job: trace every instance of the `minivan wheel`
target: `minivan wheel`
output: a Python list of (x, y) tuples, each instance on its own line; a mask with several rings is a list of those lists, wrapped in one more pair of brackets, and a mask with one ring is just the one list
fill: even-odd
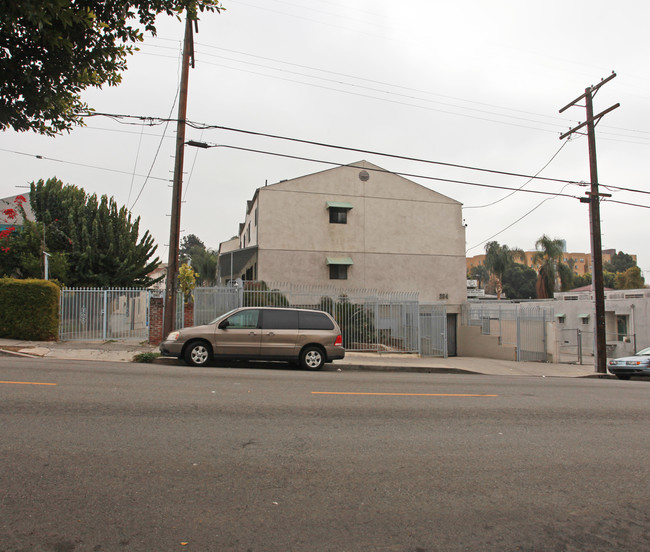
[(300, 363), (303, 368), (307, 370), (320, 370), (323, 366), (325, 362), (325, 356), (323, 350), (317, 346), (308, 346), (302, 350), (300, 358)]
[(200, 341), (192, 343), (186, 348), (184, 358), (187, 364), (194, 366), (205, 366), (210, 359), (210, 353), (207, 344)]

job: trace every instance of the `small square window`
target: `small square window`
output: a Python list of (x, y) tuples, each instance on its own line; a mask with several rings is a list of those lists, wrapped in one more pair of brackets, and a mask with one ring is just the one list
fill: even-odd
[(329, 207), (329, 219), (330, 223), (339, 224), (347, 224), (347, 215), (348, 209), (343, 208)]
[(348, 265), (340, 264), (329, 264), (330, 275), (330, 279), (335, 280), (339, 279), (343, 280), (347, 280)]

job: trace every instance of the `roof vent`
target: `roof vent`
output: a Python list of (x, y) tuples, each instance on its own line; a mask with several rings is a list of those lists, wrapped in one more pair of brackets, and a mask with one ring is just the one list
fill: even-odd
[(364, 182), (368, 181), (370, 176), (368, 172), (364, 170), (358, 174), (360, 180)]

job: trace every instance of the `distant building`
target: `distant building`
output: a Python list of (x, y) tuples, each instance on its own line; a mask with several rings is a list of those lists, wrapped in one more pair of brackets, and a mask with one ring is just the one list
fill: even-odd
[[(579, 275), (583, 275), (591, 272), (592, 261), (590, 253), (582, 253), (564, 252), (562, 261), (571, 268), (574, 274)], [(537, 270), (539, 269), (539, 263), (532, 262), (536, 251), (525, 251), (525, 263), (523, 259), (515, 259), (515, 261)], [(467, 271), (470, 271), (472, 267), (484, 265), (486, 254), (466, 258), (466, 265)], [(602, 250), (603, 263), (611, 262), (612, 257), (618, 252), (614, 249)], [(637, 255), (630, 255), (636, 263)]]

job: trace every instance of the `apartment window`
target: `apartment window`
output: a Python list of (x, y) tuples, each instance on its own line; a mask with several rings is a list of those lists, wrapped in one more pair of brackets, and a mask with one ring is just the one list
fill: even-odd
[(617, 341), (624, 341), (628, 334), (628, 325), (629, 317), (626, 315), (616, 315), (617, 329)]
[(555, 315), (555, 316), (557, 320), (558, 324), (565, 324), (566, 320), (566, 315), (563, 313), (559, 313)]
[(348, 211), (352, 209), (352, 204), (344, 202), (338, 202), (328, 201), (326, 204), (327, 208), (329, 211), (329, 222), (333, 224), (347, 224), (347, 217)]
[(578, 317), (583, 325), (588, 325), (589, 323), (590, 315), (588, 314), (579, 314)]
[(332, 257), (327, 257), (326, 263), (329, 267), (329, 278), (332, 280), (348, 280), (348, 269), (353, 263), (352, 259), (348, 257), (340, 257), (336, 258)]

